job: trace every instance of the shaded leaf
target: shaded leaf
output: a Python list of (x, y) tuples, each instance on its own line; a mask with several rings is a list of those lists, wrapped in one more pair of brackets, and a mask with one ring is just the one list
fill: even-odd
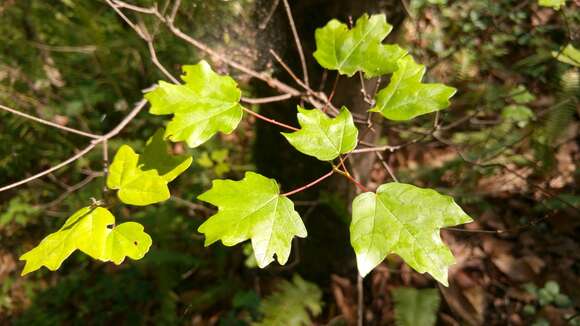
[(192, 163), (192, 157), (185, 155), (174, 156), (169, 154), (168, 149), (168, 145), (163, 138), (164, 133), (164, 129), (159, 129), (147, 142), (143, 153), (139, 158), (139, 164), (142, 165), (142, 170), (148, 170), (155, 169), (158, 173), (166, 182), (170, 182), (186, 170)]
[(165, 137), (173, 141), (186, 141), (191, 148), (201, 145), (219, 131), (227, 134), (232, 132), (240, 122), (243, 112), (240, 104), (241, 92), (238, 88), (236, 83), (230, 76), (221, 76), (214, 72), (206, 61), (202, 61), (195, 65), (183, 66), (183, 72), (182, 79), (186, 84), (178, 85), (160, 81), (157, 88), (144, 96), (151, 104), (150, 113), (158, 115), (173, 114), (173, 118), (166, 128)]
[(446, 226), (450, 226), (471, 222), (471, 218), (455, 203), (451, 197), (442, 195), (431, 189), (425, 189), (402, 183), (388, 183), (380, 186), (376, 193), (368, 192), (358, 195), (354, 200), (352, 206), (352, 219), (350, 227), (351, 244), (355, 250), (359, 272), (362, 276), (366, 275), (384, 259), (389, 253), (395, 253), (402, 257), (409, 266), (421, 273), (427, 272), (440, 282), (447, 286), (448, 266), (454, 263), (454, 258), (451, 252), (441, 240), (439, 234), (439, 229)]
[(375, 112), (379, 112), (388, 119), (400, 121), (405, 120), (409, 120), (417, 116), (445, 109), (449, 106), (449, 98), (455, 94), (456, 89), (442, 84), (424, 84), (421, 81), (425, 72), (425, 67), (416, 63), (411, 56), (406, 56), (398, 61), (398, 65), (399, 69), (394, 73), (388, 86), (379, 91), (376, 97), (376, 104), (370, 111)]
[(307, 110), (299, 106), (298, 109), (298, 119), (301, 129), (292, 133), (282, 133), (283, 136), (299, 151), (307, 155), (313, 156), (322, 161), (329, 161), (334, 159), (340, 155), (350, 152), (356, 147), (357, 143), (358, 131), (354, 124), (352, 116), (348, 110), (344, 107), (336, 118), (331, 118), (321, 111), (317, 109)]
[(44, 266), (53, 271), (57, 270), (61, 265), (77, 248), (95, 259), (103, 261), (112, 261), (118, 265), (127, 257), (134, 259), (140, 259), (146, 254), (152, 243), (150, 236), (143, 231), (143, 226), (135, 222), (128, 222), (115, 226), (115, 218), (107, 209), (100, 207), (84, 207), (71, 216), (60, 229), (44, 238), (39, 245), (22, 255), (19, 260), (27, 261), (21, 275), (32, 272)]
[(306, 237), (307, 233), (301, 218), (295, 210), (292, 201), (286, 197), (279, 194), (279, 187), (276, 181), (252, 172), (247, 172), (242, 180), (238, 181), (226, 180), (214, 180), (212, 188), (197, 198), (216, 206), (220, 209), (199, 227), (198, 231), (206, 236), (205, 247), (219, 240), (226, 246), (232, 246), (250, 239), (258, 265), (263, 268), (273, 261), (275, 254), (280, 264), (285, 264), (288, 259), (291, 247), (291, 241), (294, 236)]

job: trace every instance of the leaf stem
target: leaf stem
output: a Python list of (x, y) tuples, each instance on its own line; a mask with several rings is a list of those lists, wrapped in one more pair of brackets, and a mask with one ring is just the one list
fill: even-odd
[(336, 170), (333, 167), (333, 169), (324, 175), (317, 179), (301, 187), (291, 191), (281, 194), (281, 196), (290, 196), (307, 189), (321, 182), (326, 179), (332, 175), (333, 175)]
[(272, 124), (280, 126), (293, 131), (298, 131), (299, 129), (294, 127), (277, 121), (273, 119), (268, 118), (257, 113), (249, 109), (242, 107), (243, 110), (249, 114), (255, 116), (255, 117)]
[(336, 172), (344, 176), (357, 186), (361, 191), (365, 192), (369, 192), (371, 190), (369, 190), (363, 185), (360, 182), (353, 178), (347, 170), (343, 171), (338, 168), (337, 166), (334, 167)]

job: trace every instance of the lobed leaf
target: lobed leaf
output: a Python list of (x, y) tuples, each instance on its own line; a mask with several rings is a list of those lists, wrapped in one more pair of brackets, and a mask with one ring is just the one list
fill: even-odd
[(294, 147), (299, 151), (307, 155), (313, 156), (322, 161), (329, 161), (334, 159), (340, 155), (351, 151), (356, 147), (357, 143), (358, 131), (355, 125), (351, 113), (343, 106), (339, 115), (334, 119), (329, 117), (318, 109), (308, 110), (298, 106), (298, 119), (301, 129), (292, 133), (281, 133), (290, 143)]
[(368, 192), (358, 195), (354, 200), (352, 206), (352, 219), (350, 227), (350, 234), (351, 244), (355, 250), (359, 272), (364, 277), (390, 253), (395, 253), (402, 257), (409, 266), (421, 273), (427, 272), (440, 282), (447, 286), (448, 266), (454, 263), (454, 258), (451, 252), (441, 240), (439, 233), (440, 227), (451, 226), (471, 222), (471, 218), (455, 203), (451, 197), (442, 195), (431, 189), (424, 189), (407, 184), (399, 183), (388, 183), (380, 186), (376, 193)]
[(121, 146), (117, 152), (109, 169), (109, 173), (107, 179), (107, 187), (114, 189), (118, 189), (118, 196), (121, 201), (128, 204), (142, 206), (151, 204), (167, 200), (170, 196), (169, 190), (167, 184), (173, 180), (187, 169), (191, 165), (193, 158), (185, 155), (171, 156), (168, 151), (167, 144), (163, 139), (163, 129), (159, 129), (147, 142), (143, 155), (136, 154), (130, 146), (126, 145)]
[(157, 88), (144, 96), (151, 104), (150, 113), (158, 115), (174, 114), (173, 118), (166, 128), (165, 137), (173, 141), (184, 141), (192, 148), (201, 145), (218, 132), (229, 134), (238, 126), (243, 114), (242, 107), (239, 103), (241, 92), (238, 88), (236, 83), (230, 76), (221, 76), (214, 72), (206, 61), (202, 60), (196, 65), (183, 66), (183, 72), (182, 79), (186, 84), (178, 85), (160, 81)]
[(307, 237), (306, 229), (291, 200), (279, 194), (279, 187), (275, 180), (267, 178), (257, 173), (247, 172), (242, 180), (238, 181), (226, 180), (214, 180), (211, 189), (200, 195), (198, 199), (219, 207), (219, 211), (202, 224), (197, 230), (206, 236), (205, 247), (219, 240), (226, 246), (232, 246), (250, 239), (259, 268), (263, 268), (273, 261), (275, 254), (280, 264), (286, 264), (291, 248), (291, 241), (294, 236)]
[(425, 72), (425, 66), (416, 63), (411, 56), (406, 56), (398, 61), (398, 70), (395, 71), (388, 86), (379, 91), (376, 97), (376, 105), (369, 111), (374, 112), (379, 112), (387, 119), (400, 121), (405, 120), (409, 120), (417, 116), (441, 110), (449, 106), (449, 98), (455, 94), (456, 89), (442, 84), (424, 84), (421, 81)]
[(41, 241), (39, 245), (22, 255), (19, 260), (27, 261), (21, 275), (27, 274), (44, 266), (53, 271), (57, 270), (68, 257), (77, 249), (96, 259), (103, 261), (112, 261), (118, 265), (127, 257), (134, 259), (141, 259), (148, 251), (152, 243), (150, 236), (143, 231), (143, 226), (135, 222), (128, 222), (115, 226), (115, 218), (107, 209), (100, 207), (84, 207), (72, 215), (58, 231), (50, 234)]
[(330, 70), (337, 70), (341, 74), (351, 76), (358, 71), (363, 71), (368, 78), (391, 73), (397, 69), (396, 62), (407, 53), (397, 45), (385, 45), (380, 42), (391, 32), (392, 26), (387, 22), (384, 14), (369, 16), (365, 14), (356, 21), (354, 28), (349, 30), (347, 25), (334, 19), (327, 23), (324, 27), (317, 29), (315, 33), (316, 49), (314, 56), (318, 63), (323, 67)]
[(111, 189), (119, 189), (117, 195), (122, 202), (133, 205), (143, 206), (167, 200), (170, 196), (169, 190), (167, 186), (167, 181), (154, 169), (144, 171), (139, 163), (139, 155), (135, 153), (129, 145), (124, 145), (119, 148), (109, 169), (109, 173), (107, 179), (107, 187)]

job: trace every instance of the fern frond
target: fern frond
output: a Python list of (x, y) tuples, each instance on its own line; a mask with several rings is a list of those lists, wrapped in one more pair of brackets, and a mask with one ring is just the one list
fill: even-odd
[(438, 289), (424, 289), (420, 290), (413, 288), (402, 288), (393, 289), (392, 292), (395, 304), (395, 320), (397, 326), (428, 326), (435, 325), (437, 318), (437, 312), (439, 308), (440, 300)]
[(277, 287), (277, 291), (262, 301), (260, 310), (264, 317), (261, 322), (255, 323), (254, 325), (268, 326), (281, 325), (295, 326), (302, 325), (311, 325), (311, 315), (316, 316), (320, 314), (322, 309), (322, 293), (316, 284), (305, 281), (298, 275), (294, 275), (291, 283), (285, 280), (280, 282)]

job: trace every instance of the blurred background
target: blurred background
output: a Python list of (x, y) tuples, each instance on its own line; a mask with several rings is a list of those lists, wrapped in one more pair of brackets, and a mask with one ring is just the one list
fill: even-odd
[[(537, 0), (339, 0), (299, 0), (289, 1), (305, 51), (313, 87), (330, 93), (336, 79), (335, 105), (345, 105), (355, 112), (366, 111), (359, 78), (336, 78), (336, 72), (324, 72), (313, 59), (314, 30), (333, 18), (346, 22), (365, 13), (384, 13), (394, 28), (386, 41), (399, 44), (427, 67), (426, 81), (446, 83), (459, 89), (449, 109), (441, 112), (438, 139), (428, 135), (433, 124), (432, 114), (404, 123), (383, 122), (368, 139), (379, 144), (407, 144), (400, 150), (383, 154), (401, 182), (434, 188), (453, 197), (475, 221), (463, 231), (443, 230), (442, 235), (458, 260), (450, 271), (450, 287), (440, 287), (431, 277), (414, 272), (396, 256), (390, 256), (364, 280), (364, 325), (580, 325), (580, 197), (579, 188), (579, 53), (563, 50), (570, 44), (578, 48), (580, 13), (578, 0), (568, 0), (560, 8), (541, 6)], [(321, 163), (292, 149), (277, 128), (247, 116), (232, 135), (220, 135), (195, 150), (176, 143), (171, 151), (192, 156), (195, 164), (171, 185), (172, 199), (149, 207), (115, 206), (111, 209), (119, 220), (139, 220), (153, 239), (153, 247), (141, 261), (127, 261), (119, 266), (95, 261), (80, 253), (73, 254), (56, 273), (43, 269), (21, 278), (22, 263), (18, 257), (39, 243), (45, 235), (58, 229), (69, 215), (102, 195), (102, 151), (95, 150), (69, 166), (20, 187), (0, 192), (0, 324), (13, 325), (276, 325), (350, 325), (357, 321), (356, 265), (348, 237), (349, 204), (356, 193), (340, 176), (293, 197), (310, 235), (305, 239), (295, 239), (288, 265), (257, 269), (250, 245), (203, 247), (203, 237), (195, 230), (216, 209), (194, 199), (217, 178), (240, 179), (245, 171), (252, 170), (276, 179), (286, 191), (305, 184), (327, 171)], [(0, 104), (61, 124), (101, 135), (114, 128), (143, 96), (141, 91), (166, 78), (153, 63), (146, 43), (103, 1), (59, 0), (1, 0), (0, 5)], [(273, 48), (294, 71), (300, 72), (300, 63), (281, 0), (183, 0), (174, 25), (222, 54), (292, 85), (293, 81), (269, 53)], [(0, 110), (0, 186), (13, 183), (55, 165), (87, 145), (87, 140)], [(178, 39), (152, 15), (127, 11), (127, 16), (151, 32), (159, 60), (174, 75), (179, 75), (181, 65), (207, 59), (217, 72), (231, 74), (240, 84), (246, 97), (263, 97), (277, 94), (272, 89)], [(109, 144), (111, 154), (123, 143), (142, 150), (145, 140), (168, 120), (142, 112)], [(362, 181), (371, 189), (390, 180), (375, 155), (356, 157), (354, 166)], [(262, 114), (296, 126), (296, 99), (253, 107)], [(158, 0), (159, 9), (171, 8), (173, 0)], [(140, 6), (151, 7), (156, 1), (131, 1)], [(389, 80), (371, 80), (368, 89)], [(562, 2), (539, 0), (545, 4)]]

